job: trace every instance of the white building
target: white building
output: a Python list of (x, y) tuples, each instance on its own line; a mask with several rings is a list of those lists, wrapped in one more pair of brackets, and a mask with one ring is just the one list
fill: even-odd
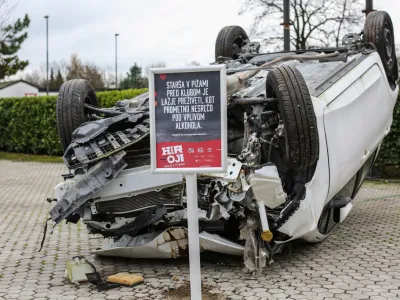
[(36, 86), (30, 83), (23, 80), (15, 80), (17, 81), (12, 81), (0, 82), (0, 98), (15, 97), (25, 97), (38, 96), (39, 94), (39, 88)]
[[(47, 89), (40, 87), (40, 88), (33, 84), (23, 80), (16, 80), (14, 81), (8, 81), (0, 82), (0, 98), (17, 97), (25, 97), (46, 96), (47, 94)], [(57, 96), (59, 91), (58, 87), (57, 89), (49, 89), (48, 96)], [(100, 89), (96, 89), (96, 92), (109, 91), (113, 91), (116, 89), (108, 88), (102, 88)]]

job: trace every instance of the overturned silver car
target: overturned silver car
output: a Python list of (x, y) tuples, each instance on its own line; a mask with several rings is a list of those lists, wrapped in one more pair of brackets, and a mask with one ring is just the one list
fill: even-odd
[[(222, 29), (217, 37), (215, 53), (216, 63), (225, 64), (227, 69), (228, 119), (228, 172), (224, 174), (202, 174), (198, 180), (198, 200), (201, 249), (236, 255), (243, 255), (246, 267), (251, 271), (258, 269), (288, 242), (300, 238), (314, 243), (323, 240), (345, 219), (352, 207), (354, 198), (376, 158), (383, 139), (390, 130), (393, 110), (398, 92), (398, 72), (392, 23), (387, 13), (378, 11), (369, 13), (363, 33), (346, 35), (342, 47), (259, 54), (260, 45), (250, 41), (245, 31), (238, 26), (229, 26)], [(62, 84), (57, 101), (57, 125), (61, 143), (65, 152), (63, 158), (70, 171), (55, 188), (57, 203), (49, 213), (55, 223), (65, 220), (76, 223), (80, 218), (90, 233), (110, 238), (110, 244), (94, 252), (100, 255), (145, 258), (173, 258), (188, 254), (186, 197), (183, 175), (150, 174), (149, 103), (148, 94), (117, 102), (113, 108), (99, 108), (94, 89), (84, 80), (72, 80)]]

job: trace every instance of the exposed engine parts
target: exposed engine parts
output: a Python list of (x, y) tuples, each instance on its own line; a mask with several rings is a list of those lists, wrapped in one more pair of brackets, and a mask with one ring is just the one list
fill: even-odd
[(73, 141), (67, 148), (63, 157), (65, 164), (71, 169), (76, 169), (85, 165), (88, 165), (137, 143), (149, 134), (149, 122), (148, 115), (142, 113), (138, 113), (133, 115), (125, 113), (117, 116), (87, 123), (76, 129), (72, 134)]

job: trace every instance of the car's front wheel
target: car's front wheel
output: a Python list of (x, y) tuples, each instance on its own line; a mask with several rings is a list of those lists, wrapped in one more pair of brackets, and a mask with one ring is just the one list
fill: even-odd
[(65, 151), (71, 142), (72, 134), (73, 131), (85, 122), (90, 121), (90, 115), (88, 111), (85, 107), (85, 103), (96, 107), (100, 106), (95, 92), (93, 88), (87, 80), (79, 79), (75, 79), (64, 82), (60, 88), (56, 106), (56, 118), (57, 128), (63, 152)]
[(266, 89), (268, 98), (277, 98), (279, 106), (279, 115), (284, 125), (283, 132), (281, 139), (281, 156), (289, 168), (294, 169), (306, 169), (313, 165), (317, 162), (319, 155), (319, 138), (316, 118), (310, 94), (304, 78), (295, 66), (288, 65), (275, 68), (268, 73), (267, 78)]

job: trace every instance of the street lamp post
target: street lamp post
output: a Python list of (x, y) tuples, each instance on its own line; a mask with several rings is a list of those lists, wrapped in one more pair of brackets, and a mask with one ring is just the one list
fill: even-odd
[(116, 89), (118, 89), (118, 72), (117, 55), (117, 38), (119, 35), (117, 32), (115, 35), (115, 79)]
[(47, 15), (43, 17), (46, 19), (46, 87), (47, 97), (49, 94), (49, 59), (48, 42), (49, 44), (48, 35), (48, 20), (49, 16)]
[(284, 29), (284, 49), (285, 51), (289, 51), (290, 49), (290, 9), (289, 0), (284, 0), (283, 4), (284, 14), (284, 19), (283, 23)]
[(373, 0), (366, 0), (366, 5), (365, 10), (362, 11), (367, 15), (371, 12), (374, 11), (373, 6)]

